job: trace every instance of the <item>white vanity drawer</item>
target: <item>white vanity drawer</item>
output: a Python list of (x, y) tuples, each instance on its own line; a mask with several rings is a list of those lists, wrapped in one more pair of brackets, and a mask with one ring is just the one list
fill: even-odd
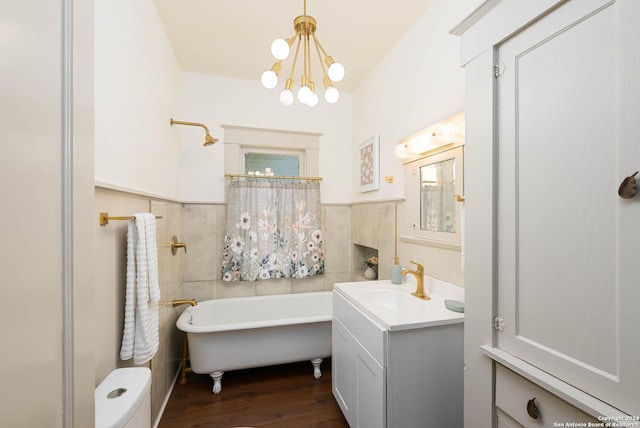
[[(569, 422), (578, 423), (599, 422), (594, 418), (586, 414), (559, 398), (499, 364), (496, 364), (496, 390), (495, 405), (524, 427), (552, 427), (565, 426)], [(529, 403), (534, 397), (535, 410), (537, 410), (537, 418), (532, 417), (529, 413), (535, 415), (534, 409), (528, 410)]]
[(386, 366), (385, 350), (386, 340), (386, 330), (377, 324), (340, 294), (334, 290), (333, 297), (333, 316), (339, 319), (345, 327), (361, 344), (382, 367)]

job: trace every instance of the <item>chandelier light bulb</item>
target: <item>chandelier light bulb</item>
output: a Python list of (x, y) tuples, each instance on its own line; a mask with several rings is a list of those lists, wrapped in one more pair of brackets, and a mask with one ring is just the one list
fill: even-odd
[(315, 107), (318, 103), (319, 102), (319, 98), (315, 92), (311, 92), (308, 98), (307, 99), (307, 103), (306, 101), (307, 106), (311, 107)]
[(271, 52), (274, 57), (278, 60), (282, 60), (286, 59), (289, 55), (290, 50), (289, 45), (284, 39), (278, 38), (273, 41), (271, 45)]
[(279, 97), (280, 103), (284, 106), (291, 106), (294, 100), (294, 96), (292, 91), (288, 89), (284, 89), (280, 94)]
[(345, 74), (345, 69), (343, 65), (339, 63), (335, 62), (334, 62), (329, 66), (328, 70), (328, 74), (330, 78), (333, 82), (339, 82), (344, 78)]
[(300, 102), (306, 105), (311, 95), (311, 91), (309, 87), (305, 85), (298, 90), (297, 97), (299, 101)]
[(326, 89), (326, 90), (324, 94), (324, 97), (327, 102), (331, 104), (335, 103), (339, 100), (340, 94), (338, 90), (335, 87), (331, 86)]
[(264, 87), (268, 89), (274, 89), (278, 82), (277, 74), (272, 70), (268, 70), (263, 73), (261, 77), (261, 82)]

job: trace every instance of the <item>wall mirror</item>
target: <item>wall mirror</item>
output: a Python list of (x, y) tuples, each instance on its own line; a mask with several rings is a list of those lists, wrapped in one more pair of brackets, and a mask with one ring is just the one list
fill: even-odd
[(420, 166), (419, 170), (420, 182), (420, 229), (426, 231), (448, 233), (455, 233), (456, 229), (455, 222), (456, 218), (455, 213), (455, 158), (451, 158), (440, 161)]
[(463, 195), (463, 146), (461, 145), (428, 155), (404, 165), (405, 185), (405, 195), (406, 199), (404, 212), (401, 239), (410, 240), (427, 245), (439, 245), (460, 248), (460, 204), (456, 199), (455, 195)]

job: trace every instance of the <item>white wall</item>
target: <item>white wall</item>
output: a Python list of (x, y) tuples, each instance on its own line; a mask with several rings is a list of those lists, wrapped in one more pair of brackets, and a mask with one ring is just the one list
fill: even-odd
[[(459, 38), (448, 33), (483, 1), (478, 0), (436, 0), (432, 5), (383, 60), (372, 71), (353, 94), (353, 134), (352, 151), (356, 153), (358, 145), (375, 134), (380, 134), (380, 191), (360, 193), (353, 187), (352, 200), (356, 202), (404, 198), (404, 183), (402, 161), (393, 157), (393, 150), (398, 141), (422, 129), (464, 110), (465, 83), (463, 70), (460, 66), (460, 49)], [(398, 246), (401, 265), (410, 266), (409, 260), (415, 260), (425, 265), (425, 274), (459, 285), (464, 285), (464, 275), (461, 269), (460, 251), (400, 241)], [(385, 182), (384, 176), (394, 176), (393, 184)], [(357, 160), (354, 155), (352, 169), (357, 170)]]
[[(93, 73), (93, 2), (75, 2), (73, 23), (74, 42), (73, 51), (73, 109), (69, 123), (62, 120), (63, 45), (62, 2), (41, 0), (28, 2), (3, 2), (0, 29), (0, 133), (0, 198), (2, 202), (0, 233), (6, 243), (0, 250), (0, 269), (2, 273), (2, 309), (0, 313), (0, 339), (3, 351), (0, 367), (3, 386), (0, 392), (0, 427), (63, 427), (68, 417), (78, 426), (93, 426), (93, 317), (91, 312), (93, 287), (92, 275), (93, 245), (90, 224), (93, 192)], [(74, 407), (69, 414), (62, 400), (68, 390), (62, 385), (64, 361), (71, 362)], [(73, 238), (71, 267), (67, 270), (63, 268), (63, 222), (71, 227)], [(62, 182), (67, 173), (71, 174), (73, 185), (72, 219), (63, 211)], [(63, 332), (66, 339), (73, 341), (73, 361), (66, 360), (63, 355)], [(73, 163), (63, 166), (62, 155), (64, 146), (72, 146)], [(71, 305), (63, 303), (63, 292), (72, 288), (74, 301)], [(72, 326), (63, 319), (64, 307), (73, 309)], [(63, 128), (72, 134), (71, 141), (62, 139)], [(66, 271), (68, 281), (61, 276)]]
[(179, 116), (181, 89), (181, 69), (178, 64), (152, 0), (111, 0), (95, 2), (95, 43), (97, 55), (95, 61), (95, 175), (96, 181), (152, 194), (175, 198), (179, 197), (181, 188), (179, 168), (180, 146), (177, 134), (169, 123), (171, 116)]
[(352, 163), (349, 148), (352, 140), (351, 131), (351, 119), (352, 106), (350, 94), (342, 93), (338, 103), (329, 106), (323, 99), (314, 109), (300, 105), (297, 101), (290, 107), (281, 106), (278, 99), (280, 87), (270, 90), (263, 88), (258, 77), (252, 81), (185, 72), (183, 76), (183, 99), (181, 120), (201, 122), (207, 125), (212, 135), (221, 140), (213, 146), (203, 147), (204, 132), (201, 128), (181, 127), (182, 145), (182, 198), (191, 202), (224, 202), (224, 134), (220, 124), (292, 131), (322, 133), (320, 140), (320, 174), (324, 179), (321, 185), (323, 203), (343, 203), (351, 201)]
[[(459, 63), (460, 50), (459, 39), (448, 32), (483, 1), (477, 0), (436, 0), (432, 5), (383, 60), (372, 71), (353, 94), (353, 119), (354, 153), (359, 144), (376, 134), (380, 134), (380, 191), (360, 194), (353, 188), (353, 201), (403, 197), (402, 165), (400, 160), (393, 157), (393, 148), (397, 142), (419, 130), (464, 110), (464, 72)], [(383, 176), (395, 176), (392, 184), (386, 183)], [(352, 169), (358, 168), (355, 157)]]

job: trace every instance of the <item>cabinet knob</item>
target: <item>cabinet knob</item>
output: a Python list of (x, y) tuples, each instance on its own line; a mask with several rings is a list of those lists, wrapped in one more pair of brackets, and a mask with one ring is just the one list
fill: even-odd
[(527, 412), (529, 416), (533, 419), (537, 419), (539, 414), (538, 408), (537, 407), (535, 403), (535, 397), (534, 397), (527, 402)]

